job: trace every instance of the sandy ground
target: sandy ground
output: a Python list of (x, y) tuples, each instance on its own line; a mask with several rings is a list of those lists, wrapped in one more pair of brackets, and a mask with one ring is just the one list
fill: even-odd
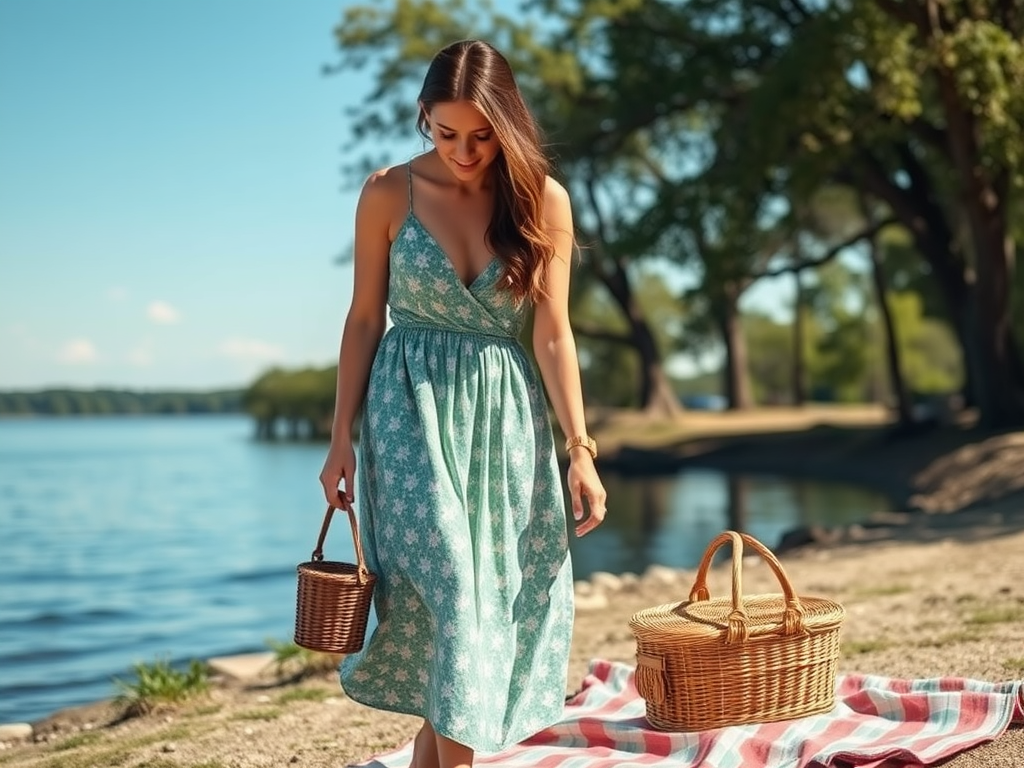
[[(665, 460), (690, 457), (749, 467), (760, 452), (765, 467), (775, 462), (782, 439), (792, 460), (808, 473), (837, 476), (831, 464), (843, 465), (850, 478), (873, 482), (903, 496), (918, 512), (891, 515), (862, 528), (834, 533), (827, 544), (810, 544), (779, 556), (798, 593), (826, 596), (846, 606), (840, 671), (907, 677), (962, 676), (996, 681), (1024, 678), (1024, 496), (1017, 490), (1024, 473), (1024, 435), (941, 434), (893, 448), (874, 431), (882, 420), (851, 419), (843, 424), (801, 413), (801, 421), (772, 414), (765, 428), (753, 419), (715, 431), (713, 420), (682, 436), (661, 430), (660, 442), (631, 423), (605, 423), (605, 447), (610, 458), (658, 449)], [(319, 674), (297, 682), (277, 679), (269, 668), (261, 678), (244, 683), (222, 680), (203, 699), (123, 721), (109, 701), (61, 712), (36, 725), (31, 740), (6, 743), (0, 753), (0, 766), (60, 768), (259, 768), (272, 766), (341, 767), (401, 744), (413, 736), (419, 723), (413, 718), (370, 710), (344, 697), (332, 674)], [(640, 608), (686, 599), (694, 573), (656, 567), (644, 574), (619, 576), (599, 575), (577, 586), (577, 608), (567, 694), (575, 691), (593, 657), (633, 662), (636, 644), (626, 622)], [(1018, 726), (996, 741), (964, 753), (946, 764), (952, 768), (1021, 768), (1024, 764), (1024, 729)], [(772, 572), (754, 557), (743, 566), (745, 594), (779, 591)], [(711, 582), (713, 595), (728, 594), (728, 571), (717, 568)], [(763, 442), (770, 433), (788, 430), (772, 444)], [(642, 435), (636, 446), (622, 436)], [(831, 433), (831, 441), (821, 441), (821, 429)]]

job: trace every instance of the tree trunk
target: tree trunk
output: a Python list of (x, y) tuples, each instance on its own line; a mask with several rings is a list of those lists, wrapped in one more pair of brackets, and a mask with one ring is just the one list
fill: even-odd
[(913, 421), (912, 404), (903, 375), (894, 321), (887, 299), (887, 287), (876, 235), (869, 239), (869, 250), (872, 268), (872, 279), (882, 320), (885, 335), (886, 357), (892, 389), (896, 399), (898, 422), (901, 427), (909, 427)]
[(863, 177), (853, 176), (848, 180), (855, 184), (861, 179), (868, 191), (886, 203), (911, 234), (916, 248), (928, 264), (937, 283), (947, 311), (947, 315), (962, 352), (965, 380), (963, 390), (965, 405), (976, 405), (977, 383), (981, 374), (982, 363), (975, 344), (974, 322), (970, 310), (973, 300), (972, 286), (967, 280), (963, 255), (959, 252), (955, 236), (942, 207), (935, 198), (932, 182), (910, 151), (901, 152), (902, 167), (912, 182), (909, 191), (894, 184), (881, 164), (872, 155), (862, 155), (860, 168), (864, 173)]
[(601, 269), (595, 269), (594, 274), (608, 290), (629, 323), (629, 342), (640, 357), (638, 387), (639, 401), (644, 411), (664, 416), (677, 416), (683, 409), (664, 370), (663, 361), (652, 330), (637, 301), (627, 273), (622, 264), (615, 260), (613, 270), (610, 275)]
[(804, 355), (804, 338), (805, 334), (803, 306), (804, 302), (802, 282), (799, 270), (794, 270), (795, 293), (794, 306), (793, 335), (792, 398), (794, 406), (803, 406), (806, 402), (806, 363)]
[(976, 270), (976, 283), (970, 307), (980, 365), (976, 392), (981, 424), (990, 428), (1024, 425), (1024, 380), (1011, 329), (1010, 301), (1015, 248), (1008, 231), (1006, 215), (1010, 175), (1003, 169), (988, 173), (981, 164), (975, 121), (960, 97), (951, 73), (944, 70), (937, 74), (940, 97), (946, 119), (950, 153), (958, 177), (962, 207), (967, 222)]
[(734, 286), (727, 286), (725, 293), (719, 300), (719, 305), (715, 313), (726, 351), (725, 365), (723, 370), (724, 380), (724, 388), (730, 410), (744, 410), (753, 407), (753, 401), (748, 374), (747, 351), (738, 309), (738, 292)]

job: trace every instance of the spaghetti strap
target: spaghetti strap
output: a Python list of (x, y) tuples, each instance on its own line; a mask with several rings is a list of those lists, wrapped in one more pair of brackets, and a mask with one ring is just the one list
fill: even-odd
[(408, 193), (408, 199), (409, 213), (413, 214), (413, 198), (412, 179), (411, 160), (407, 165)]

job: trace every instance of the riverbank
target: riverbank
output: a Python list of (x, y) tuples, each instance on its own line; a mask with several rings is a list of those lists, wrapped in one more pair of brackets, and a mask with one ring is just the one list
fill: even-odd
[[(788, 464), (786, 472), (886, 487), (908, 502), (864, 529), (855, 540), (849, 530), (826, 546), (812, 543), (781, 556), (798, 593), (827, 595), (847, 606), (840, 671), (915, 677), (950, 675), (996, 680), (1024, 678), (1024, 557), (1024, 502), (1018, 485), (1024, 460), (1024, 434), (981, 434), (965, 423), (896, 441), (888, 433), (885, 413), (863, 409), (808, 409), (797, 412), (774, 410), (743, 414), (687, 414), (678, 423), (648, 422), (630, 414), (600, 414), (593, 420), (606, 471), (623, 471), (642, 456), (645, 470), (655, 461), (669, 468), (700, 464), (767, 472)], [(289, 765), (336, 768), (407, 741), (417, 728), (414, 718), (372, 711), (345, 698), (331, 674), (292, 684), (275, 678), (269, 666), (253, 679), (222, 678), (206, 698), (145, 717), (117, 722), (117, 711), (107, 702), (63, 711), (35, 725), (31, 742), (13, 744), (0, 753), (0, 766), (66, 768), (120, 765), (136, 768), (256, 768)], [(569, 687), (575, 689), (593, 657), (632, 662), (635, 645), (626, 621), (639, 608), (685, 599), (694, 573), (654, 568), (635, 576), (598, 575), (578, 587), (578, 609), (571, 651)], [(946, 765), (961, 768), (1024, 765), (1024, 731), (1018, 727), (996, 742), (964, 754)], [(743, 574), (746, 593), (777, 591), (769, 570), (753, 563)], [(727, 591), (727, 573), (717, 571), (711, 587), (717, 595)]]

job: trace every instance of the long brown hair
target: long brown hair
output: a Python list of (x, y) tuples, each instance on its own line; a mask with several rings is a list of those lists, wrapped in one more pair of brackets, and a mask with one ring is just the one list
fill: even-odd
[(423, 107), (416, 126), (425, 137), (430, 137), (427, 114), (437, 103), (466, 101), (474, 105), (492, 126), (500, 148), (494, 163), (496, 177), (494, 210), (487, 232), (488, 240), (503, 264), (500, 283), (509, 289), (517, 301), (529, 300), (535, 302), (544, 296), (543, 267), (554, 254), (554, 245), (543, 224), (544, 191), (550, 164), (541, 147), (540, 132), (521, 94), (508, 61), (490, 44), (477, 40), (464, 40), (449, 45), (436, 54), (428, 69), (419, 97)]

